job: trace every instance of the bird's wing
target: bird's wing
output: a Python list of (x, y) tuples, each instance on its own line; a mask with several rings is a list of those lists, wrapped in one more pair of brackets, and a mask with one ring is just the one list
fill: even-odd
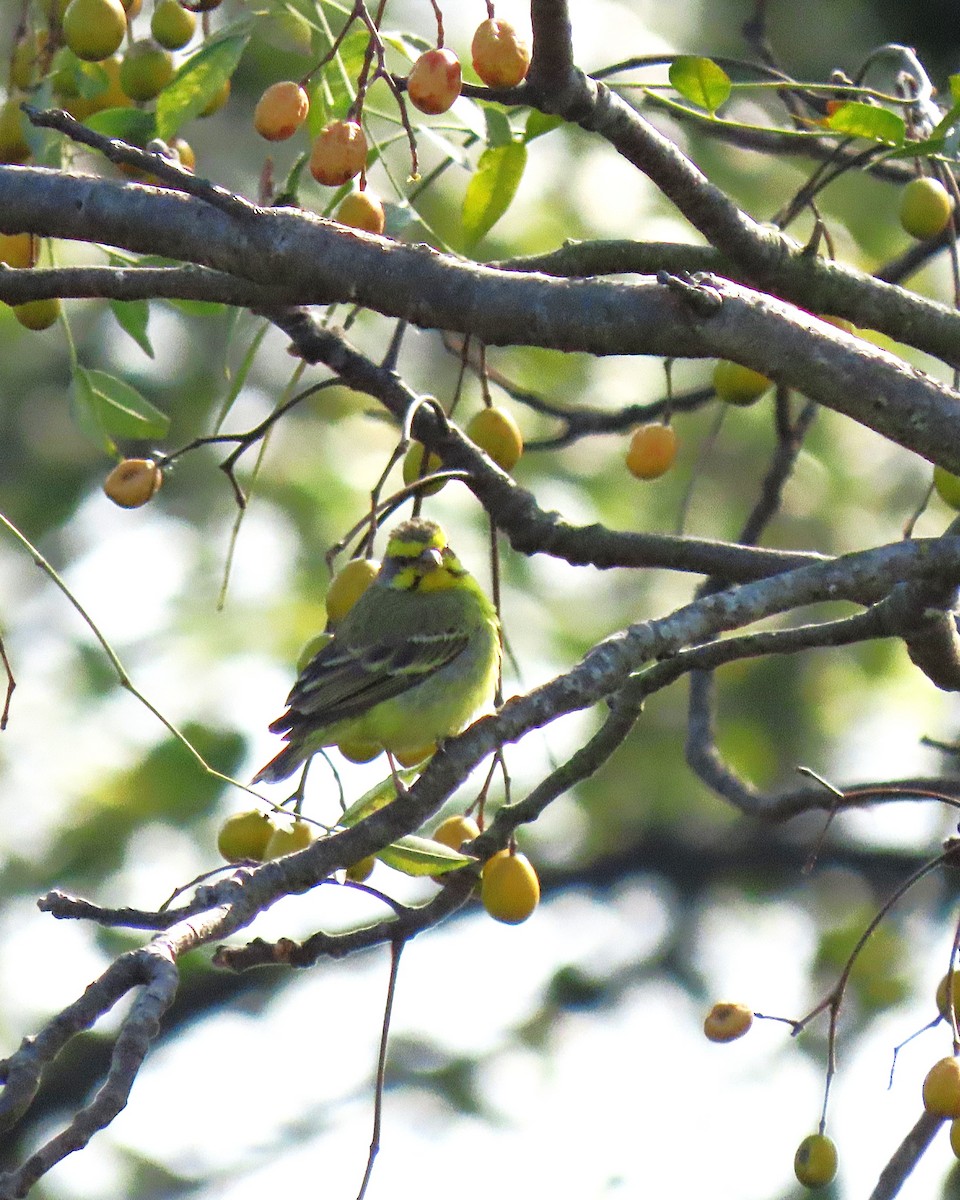
[(378, 704), (410, 689), (456, 658), (469, 643), (469, 633), (453, 628), (429, 632), (419, 632), (402, 638), (390, 637), (363, 644), (343, 643), (336, 637), (308, 663), (288, 697), (288, 711), (269, 726), (273, 732), (283, 732), (305, 717), (315, 726), (330, 725), (362, 714)]

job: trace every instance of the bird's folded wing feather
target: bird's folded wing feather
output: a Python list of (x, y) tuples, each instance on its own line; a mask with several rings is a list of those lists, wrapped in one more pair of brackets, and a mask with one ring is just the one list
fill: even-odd
[(358, 647), (338, 645), (336, 639), (320, 651), (304, 670), (288, 697), (289, 710), (270, 725), (271, 731), (282, 732), (304, 717), (309, 717), (312, 723), (325, 725), (352, 718), (380, 703), (409, 690), (457, 657), (468, 644), (469, 634), (455, 629), (430, 633), (419, 633), (392, 641), (388, 639)]

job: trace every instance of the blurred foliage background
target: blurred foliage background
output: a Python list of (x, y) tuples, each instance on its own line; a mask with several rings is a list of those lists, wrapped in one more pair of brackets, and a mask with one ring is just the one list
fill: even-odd
[[(729, 994), (761, 1011), (797, 1017), (820, 996), (878, 903), (954, 829), (952, 813), (912, 801), (836, 819), (811, 876), (801, 870), (822, 823), (810, 820), (771, 830), (743, 821), (684, 767), (685, 691), (679, 686), (650, 701), (633, 735), (605, 769), (552, 807), (523, 840), (545, 883), (546, 905), (528, 927), (501, 930), (471, 910), (406, 954), (390, 1062), (385, 1142), (371, 1195), (416, 1185), (480, 1197), (500, 1175), (509, 1196), (527, 1187), (598, 1197), (649, 1186), (670, 1197), (706, 1185), (717, 1198), (789, 1196), (793, 1148), (819, 1117), (824, 1027), (795, 1042), (771, 1023), (723, 1059), (698, 1039), (702, 1009)], [(325, 551), (357, 518), (398, 437), (364, 396), (326, 389), (291, 413), (271, 435), (255, 478), (249, 453), (239, 476), (253, 496), (237, 537), (224, 603), (219, 607), (237, 511), (215, 448), (187, 455), (145, 510), (119, 512), (99, 490), (111, 463), (72, 421), (69, 350), (59, 329), (31, 334), (0, 313), (0, 508), (49, 559), (120, 655), (136, 684), (218, 769), (245, 778), (275, 751), (265, 725), (280, 710), (301, 644), (324, 624)], [(57, 885), (110, 904), (152, 905), (216, 862), (215, 829), (244, 799), (215, 785), (117, 680), (88, 629), (15, 541), (1, 537), (2, 634), (19, 685), (1, 747), (0, 1046), (8, 1053), (136, 936), (52, 921), (34, 910), (36, 896)], [(358, 1184), (369, 1133), (370, 1089), (387, 963), (375, 956), (298, 975), (264, 970), (233, 979), (196, 957), (128, 1114), (45, 1182), (38, 1196), (240, 1196), (310, 1175), (331, 1196)], [(955, 739), (958, 707), (913, 669), (900, 645), (884, 643), (732, 667), (720, 676), (719, 746), (733, 764), (764, 789), (790, 785), (801, 763), (840, 783), (943, 769), (922, 738)], [(917, 1078), (945, 1049), (906, 1050), (889, 1096), (884, 1091), (893, 1046), (934, 1014), (931, 995), (948, 957), (955, 881), (938, 877), (915, 889), (891, 915), (857, 969), (842, 1025), (842, 1067), (831, 1108), (845, 1195), (868, 1185), (917, 1114)], [(733, 539), (750, 509), (775, 443), (771, 404), (719, 415), (714, 404), (674, 418), (682, 442), (678, 469), (646, 486), (625, 473), (625, 436), (598, 437), (525, 455), (516, 477), (571, 520)], [(106, 304), (71, 302), (66, 309), (80, 362), (123, 376), (172, 418), (168, 450), (211, 430), (262, 322), (250, 315), (151, 303), (151, 358), (120, 330)], [(928, 465), (831, 413), (819, 414), (766, 544), (838, 552), (896, 540), (927, 489)], [(536, 141), (515, 205), (478, 251), (491, 259), (550, 249), (569, 237), (688, 238), (689, 231), (643, 178), (581, 132), (559, 129)], [(686, 602), (696, 581), (662, 572), (596, 572), (505, 553), (504, 621), (516, 661), (507, 694), (547, 679), (611, 631)], [(820, 0), (769, 6), (771, 40), (786, 70), (823, 79), (834, 66), (850, 72), (882, 41), (913, 43), (936, 80), (955, 68), (960, 33), (950, 4)], [(748, 3), (608, 3), (572, 6), (580, 61), (587, 69), (656, 49), (738, 55)], [(498, 349), (489, 364), (555, 406), (618, 407), (664, 394), (661, 363)], [(188, 131), (203, 175), (254, 196), (264, 157), (249, 120), (265, 84), (304, 72), (304, 58), (263, 46), (244, 56), (227, 109)], [(844, 257), (867, 270), (904, 249), (893, 185), (851, 177), (824, 193), (823, 211)], [(800, 160), (776, 162), (670, 129), (709, 176), (757, 218), (771, 216), (811, 168)], [(55, 1063), (27, 1130), (2, 1141), (3, 1159), (18, 1160), (94, 1082), (110, 1051), (107, 1027)], [(243, 431), (265, 416), (289, 382), (294, 364), (276, 332), (267, 334), (223, 428)], [(268, 936), (347, 926), (370, 915), (362, 901), (324, 889), (270, 912), (253, 932)], [(427, 504), (467, 562), (486, 580), (486, 523), (466, 492), (453, 485)], [(572, 717), (508, 755), (518, 795), (602, 718)], [(432, 335), (409, 333), (399, 368), (413, 387), (449, 399), (459, 366)], [(452, 169), (419, 202), (436, 236), (461, 249), (458, 210), (468, 172)], [(959, 1193), (945, 1153), (926, 1159), (914, 1184), (925, 1195)], [(556, 435), (559, 424), (496, 393), (533, 443)], [(349, 335), (376, 357), (391, 329), (380, 316), (361, 314)], [(712, 363), (675, 363), (676, 391), (707, 385)], [(481, 8), (447, 13), (449, 43), (462, 48)], [(395, 24), (429, 34), (426, 5), (390, 6)], [(373, 882), (407, 897), (422, 893), (381, 866)], [(336, 805), (335, 788), (315, 770), (318, 816)], [(934, 500), (917, 532), (939, 533), (950, 517)], [(937, 264), (914, 285), (947, 296), (945, 271)], [(350, 797), (377, 777), (377, 767), (344, 772)], [(0, 44), (13, 33), (13, 5), (0, 16)], [(473, 380), (462, 412), (481, 403)], [(520, 2), (497, 9), (525, 22)]]

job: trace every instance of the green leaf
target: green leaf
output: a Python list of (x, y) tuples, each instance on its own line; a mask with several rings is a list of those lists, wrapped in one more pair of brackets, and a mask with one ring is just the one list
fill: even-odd
[(902, 146), (905, 139), (905, 124), (902, 117), (884, 108), (857, 101), (852, 101), (842, 105), (823, 122), (824, 128), (851, 136), (864, 138), (885, 145)]
[(509, 120), (504, 112), (500, 108), (486, 104), (482, 106), (486, 127), (486, 140), (489, 146), (499, 146), (509, 144), (513, 139), (513, 134)]
[[(339, 827), (350, 828), (393, 801), (396, 797), (395, 783), (391, 775), (370, 789), (343, 813), (338, 823)], [(419, 773), (415, 768), (398, 771), (401, 782), (407, 783)]]
[(527, 154), (525, 145), (519, 141), (508, 144), (490, 147), (483, 152), (465, 193), (462, 214), (462, 222), (467, 244), (472, 247), (487, 233), (504, 214), (514, 198), (526, 164)]
[(204, 317), (221, 315), (227, 307), (222, 303), (209, 301), (169, 298), (166, 303), (187, 315)]
[(158, 96), (156, 104), (156, 118), (157, 136), (168, 142), (186, 121), (198, 115), (219, 92), (234, 72), (249, 38), (248, 31), (206, 44), (183, 63), (171, 81)]
[(727, 73), (709, 58), (694, 56), (680, 56), (670, 65), (669, 78), (671, 84), (681, 96), (693, 104), (714, 114), (729, 97), (731, 90), (731, 81)]
[(477, 860), (431, 839), (410, 835), (395, 842), (378, 852), (376, 857), (392, 868), (410, 876), (422, 876), (442, 874), (462, 867)]
[(153, 439), (165, 436), (169, 427), (169, 417), (157, 409), (129, 384), (102, 371), (77, 367), (74, 376), (74, 400), (78, 421), (86, 432), (109, 445), (114, 438)]
[(948, 81), (951, 97), (955, 103), (960, 103), (960, 74), (955, 74), (950, 76)]
[(564, 124), (563, 118), (543, 113), (538, 110), (531, 110), (527, 118), (524, 136), (524, 141), (527, 143), (550, 132)]
[(134, 108), (112, 108), (103, 110), (89, 117), (84, 123), (89, 128), (107, 137), (120, 139), (132, 145), (142, 148), (156, 135), (154, 113)]
[(110, 300), (110, 306), (114, 316), (121, 328), (132, 338), (148, 357), (153, 358), (154, 352), (148, 333), (149, 303), (145, 300), (120, 301)]

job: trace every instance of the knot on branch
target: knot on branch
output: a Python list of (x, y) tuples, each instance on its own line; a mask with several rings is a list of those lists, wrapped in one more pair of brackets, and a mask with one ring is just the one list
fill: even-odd
[(955, 586), (925, 582), (912, 582), (898, 585), (891, 593), (886, 605), (889, 628), (904, 640), (910, 659), (938, 688), (948, 691), (960, 691), (960, 633), (957, 622), (957, 611), (960, 594)]

